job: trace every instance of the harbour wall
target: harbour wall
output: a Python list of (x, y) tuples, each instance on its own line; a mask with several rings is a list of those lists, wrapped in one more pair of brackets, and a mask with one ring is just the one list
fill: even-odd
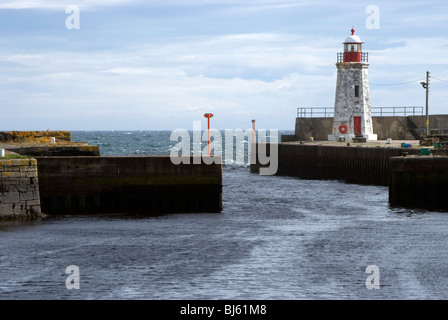
[[(380, 117), (372, 117), (373, 132), (378, 135), (378, 140), (385, 140), (389, 138), (396, 140), (419, 140), (421, 133), (425, 132), (425, 128), (426, 116), (382, 116)], [(329, 117), (316, 118), (296, 118), (295, 129), (295, 135), (285, 136), (282, 137), (282, 142), (295, 141), (309, 141), (312, 136), (316, 140), (328, 140), (328, 134), (332, 133), (333, 118)], [(429, 115), (430, 129), (441, 129), (448, 130), (448, 115)]]
[(448, 211), (448, 202), (445, 200), (448, 193), (448, 157), (444, 156), (434, 156), (420, 157), (410, 156), (408, 157), (394, 157), (390, 159), (390, 172), (389, 201), (392, 206), (399, 207), (407, 207)]
[[(278, 169), (276, 175), (281, 176), (290, 176), (313, 180), (340, 180), (348, 183), (387, 186), (389, 182), (389, 158), (407, 154), (411, 155), (420, 153), (420, 149), (416, 148), (361, 147), (355, 146), (336, 146), (309, 144), (288, 143), (278, 143)], [(250, 165), (250, 169), (252, 173), (258, 173), (261, 166), (258, 161), (258, 145), (252, 147), (252, 151), (257, 153), (257, 158), (256, 163)], [(270, 144), (266, 144), (269, 155)]]
[(136, 213), (148, 215), (165, 213), (210, 212), (222, 212), (222, 164), (205, 164), (202, 158), (200, 164), (184, 164), (174, 165), (169, 156), (137, 157), (84, 157), (36, 157), (39, 174), (39, 188), (42, 210), (46, 214), (118, 213)]
[(99, 146), (89, 145), (84, 142), (71, 142), (71, 131), (0, 131), (0, 147), (5, 149), (10, 152), (26, 156), (100, 156), (100, 151)]
[(39, 157), (48, 156), (100, 156), (100, 151), (99, 146), (91, 145), (74, 145), (46, 144), (48, 145), (29, 146), (13, 145), (6, 147), (7, 150), (21, 155), (28, 156), (41, 156)]
[(39, 216), (41, 213), (39, 191), (38, 172), (37, 161), (34, 159), (0, 159), (0, 220), (5, 219), (16, 219), (33, 218)]
[(70, 131), (0, 131), (0, 143), (22, 143), (26, 142), (31, 143), (49, 143), (53, 136), (57, 141), (62, 141), (67, 142), (71, 141), (71, 135)]

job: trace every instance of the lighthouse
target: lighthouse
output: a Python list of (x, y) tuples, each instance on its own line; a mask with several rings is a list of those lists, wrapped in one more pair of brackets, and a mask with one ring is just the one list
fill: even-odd
[(344, 53), (338, 53), (336, 66), (337, 68), (337, 78), (332, 133), (328, 135), (328, 140), (359, 141), (377, 140), (377, 135), (373, 133), (369, 93), (368, 72), (368, 54), (362, 51), (362, 41), (355, 33), (355, 29), (351, 29), (351, 34), (346, 39), (344, 43)]

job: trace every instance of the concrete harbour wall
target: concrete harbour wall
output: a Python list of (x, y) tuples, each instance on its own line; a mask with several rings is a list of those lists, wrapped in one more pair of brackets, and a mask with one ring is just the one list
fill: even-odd
[(448, 194), (448, 157), (437, 156), (408, 157), (395, 157), (390, 159), (390, 172), (389, 201), (392, 206), (440, 210), (448, 210), (448, 204), (446, 197)]
[[(340, 180), (348, 183), (387, 186), (389, 178), (389, 160), (391, 157), (400, 156), (404, 153), (413, 154), (420, 154), (419, 148), (393, 148), (342, 146), (331, 146), (307, 144), (289, 143), (278, 143), (278, 169), (276, 175), (281, 176), (290, 176), (313, 180)], [(260, 166), (257, 160), (257, 164), (251, 164), (251, 172), (258, 173)], [(269, 143), (266, 148), (269, 150)]]
[(30, 146), (26, 146), (15, 145), (7, 147), (8, 151), (16, 153), (21, 155), (28, 156), (40, 156), (38, 157), (47, 156), (100, 156), (99, 146), (89, 145), (50, 145)]
[(0, 143), (22, 143), (26, 142), (31, 143), (29, 142), (36, 143), (49, 143), (52, 137), (56, 138), (57, 141), (62, 141), (67, 142), (71, 141), (71, 133), (68, 131), (2, 131), (0, 134)]
[[(419, 135), (425, 131), (426, 116), (386, 116), (378, 117), (372, 117), (373, 132), (378, 135), (378, 140), (385, 140), (389, 138), (396, 140), (419, 140)], [(328, 140), (328, 134), (332, 133), (333, 118), (296, 118), (295, 129), (295, 141), (308, 141), (312, 137), (316, 140)], [(430, 128), (448, 130), (448, 115), (430, 115)], [(284, 142), (293, 140), (289, 137), (285, 138)]]
[(39, 192), (38, 173), (37, 163), (35, 159), (0, 159), (0, 219), (14, 219), (33, 218), (39, 216), (41, 212)]
[(0, 147), (1, 147), (11, 152), (26, 156), (100, 156), (100, 151), (99, 146), (88, 145), (86, 142), (71, 142), (71, 133), (67, 131), (0, 131)]
[(36, 157), (39, 170), (40, 194), (43, 212), (49, 214), (96, 213), (134, 213), (149, 214), (195, 212), (220, 212), (222, 208), (222, 164), (207, 165), (203, 162), (199, 164), (185, 164), (175, 165), (171, 163), (170, 157), (161, 156), (159, 157)]

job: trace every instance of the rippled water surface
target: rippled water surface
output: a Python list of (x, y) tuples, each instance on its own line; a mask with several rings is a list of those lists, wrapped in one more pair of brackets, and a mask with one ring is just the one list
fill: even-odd
[[(354, 299), (448, 299), (448, 251), (447, 247), (448, 213), (389, 209), (388, 204), (388, 190), (384, 187), (351, 185), (333, 181), (313, 181), (284, 177), (261, 176), (249, 173), (247, 166), (224, 166), (223, 179), (223, 212), (219, 214), (175, 214), (156, 217), (144, 217), (113, 215), (91, 216), (52, 216), (33, 222), (0, 222), (0, 299)], [(71, 264), (80, 268), (80, 290), (67, 290), (65, 284), (67, 277), (65, 270)], [(380, 290), (366, 289), (366, 268), (370, 265), (377, 265), (380, 271)], [(80, 133), (79, 138), (86, 138), (89, 133)]]

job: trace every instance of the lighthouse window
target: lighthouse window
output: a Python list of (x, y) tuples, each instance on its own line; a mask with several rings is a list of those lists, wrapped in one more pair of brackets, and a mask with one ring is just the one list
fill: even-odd
[(345, 44), (344, 48), (346, 52), (358, 52), (362, 51), (359, 49), (361, 49), (361, 45), (355, 44)]
[(357, 85), (355, 85), (355, 97), (359, 97), (359, 86)]

